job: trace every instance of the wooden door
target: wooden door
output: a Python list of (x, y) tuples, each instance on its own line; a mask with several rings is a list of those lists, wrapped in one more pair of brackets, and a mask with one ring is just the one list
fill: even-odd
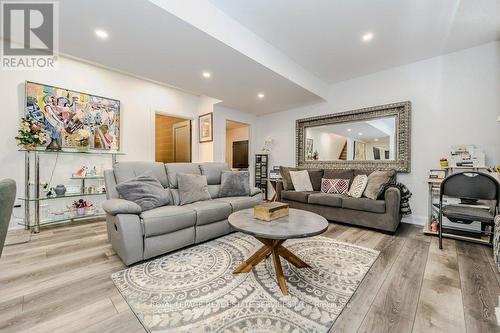
[(185, 120), (187, 121), (178, 122), (173, 125), (174, 162), (191, 162), (191, 120)]

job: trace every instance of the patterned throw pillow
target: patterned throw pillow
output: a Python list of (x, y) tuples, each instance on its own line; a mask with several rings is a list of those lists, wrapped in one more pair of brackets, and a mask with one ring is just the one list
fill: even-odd
[(321, 187), (321, 193), (338, 194), (344, 194), (348, 192), (349, 186), (349, 179), (327, 179), (323, 178), (322, 180)]
[(357, 175), (354, 179), (352, 184), (347, 194), (347, 195), (352, 197), (359, 198), (361, 197), (365, 189), (367, 184), (368, 178), (366, 175)]

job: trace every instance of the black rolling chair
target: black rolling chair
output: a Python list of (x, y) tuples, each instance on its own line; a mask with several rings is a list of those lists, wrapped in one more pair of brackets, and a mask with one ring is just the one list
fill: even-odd
[[(469, 224), (476, 221), (481, 223), (481, 231), (485, 230), (485, 226), (491, 226), (490, 241), (492, 245), (493, 235), (494, 219), (498, 209), (499, 199), (499, 183), (491, 176), (487, 174), (478, 172), (462, 172), (450, 175), (443, 180), (440, 189), (439, 218), (439, 248), (442, 249), (442, 231), (443, 227), (442, 220), (443, 216), (447, 217), (451, 222), (465, 224)], [(477, 200), (485, 200), (492, 201), (491, 209), (478, 208), (471, 206), (447, 205), (443, 205), (443, 196), (460, 198), (462, 203), (467, 203), (472, 204), (477, 203)]]

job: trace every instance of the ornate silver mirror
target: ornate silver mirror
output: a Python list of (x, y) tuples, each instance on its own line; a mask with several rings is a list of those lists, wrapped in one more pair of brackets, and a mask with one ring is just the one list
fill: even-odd
[(297, 163), (300, 168), (364, 169), (369, 170), (377, 169), (381, 170), (394, 169), (400, 172), (410, 172), (410, 135), (411, 103), (407, 101), (328, 115), (296, 120), (296, 141)]

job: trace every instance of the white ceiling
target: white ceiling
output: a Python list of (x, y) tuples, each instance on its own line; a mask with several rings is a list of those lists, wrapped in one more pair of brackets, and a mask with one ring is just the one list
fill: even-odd
[[(322, 101), (318, 96), (260, 64), (223, 43), (146, 0), (65, 0), (59, 2), (60, 20), (60, 51), (65, 54), (177, 87), (196, 94), (209, 96), (222, 100), (221, 105), (256, 114), (261, 114), (284, 110), (297, 106)], [(109, 39), (104, 41), (96, 38), (94, 31), (97, 27), (109, 32)], [(210, 71), (212, 76), (209, 80), (202, 78), (202, 72), (206, 70)], [(262, 100), (257, 98), (258, 92), (264, 92), (266, 97)]]
[[(59, 2), (60, 33), (60, 51), (64, 54), (166, 84), (199, 95), (204, 95), (221, 100), (224, 106), (259, 115), (324, 101), (330, 83), (355, 77), (498, 39), (500, 35), (500, 0), (236, 0), (65, 0)], [(97, 27), (109, 32), (109, 39), (105, 41), (97, 39), (94, 32)], [(371, 43), (363, 44), (359, 39), (368, 30), (376, 35)], [(201, 76), (202, 71), (210, 71), (213, 76), (207, 80)], [(265, 99), (257, 99), (258, 92), (265, 92)]]
[[(300, 65), (325, 81), (332, 83), (368, 74), (382, 70), (500, 39), (500, 0), (494, 0), (250, 0), (208, 0), (213, 4), (283, 52)], [(366, 44), (361, 42), (361, 36), (367, 32), (375, 33), (372, 42)]]

